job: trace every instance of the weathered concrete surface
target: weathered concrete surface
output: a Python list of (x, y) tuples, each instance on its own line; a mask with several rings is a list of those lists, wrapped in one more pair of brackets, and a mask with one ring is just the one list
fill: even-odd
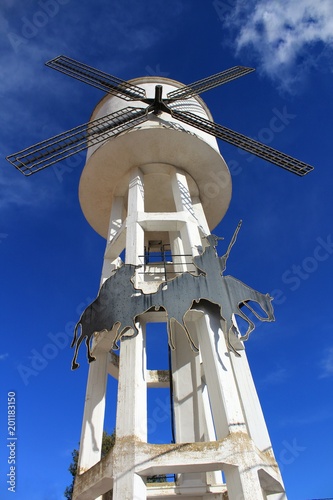
[[(148, 444), (135, 439), (131, 436), (117, 440), (114, 449), (103, 459), (89, 470), (77, 477), (75, 487), (75, 494), (72, 500), (92, 500), (112, 489), (113, 483), (117, 475), (124, 474), (128, 469), (142, 477), (160, 474), (195, 472), (206, 472), (214, 470), (224, 470), (230, 466), (235, 467), (239, 470), (240, 475), (246, 470), (251, 469), (259, 478), (260, 483), (267, 493), (283, 493), (284, 489), (282, 485), (276, 462), (270, 455), (259, 451), (246, 433), (232, 433), (223, 440), (212, 442), (189, 443), (161, 445)], [(205, 493), (217, 493), (215, 489), (207, 486)], [(132, 456), (136, 456), (135, 463), (132, 463)], [(170, 486), (176, 493), (175, 485)], [(155, 485), (154, 497), (158, 487)], [(160, 487), (166, 491), (165, 485)], [(253, 496), (254, 500), (259, 499)]]

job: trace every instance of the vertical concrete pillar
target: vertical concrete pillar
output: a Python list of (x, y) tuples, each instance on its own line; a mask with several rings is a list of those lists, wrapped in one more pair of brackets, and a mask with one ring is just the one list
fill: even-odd
[[(207, 386), (204, 380), (202, 380), (202, 392), (203, 410), (204, 414), (203, 418), (204, 426), (204, 441), (210, 442), (216, 440), (215, 426), (214, 425), (209, 397)], [(212, 485), (218, 485), (222, 484), (222, 475), (221, 471), (211, 471), (206, 473), (206, 478), (207, 484)], [(203, 378), (205, 379), (205, 375)]]
[[(102, 439), (104, 426), (106, 389), (107, 385), (108, 361), (108, 351), (97, 350), (93, 353), (96, 357), (96, 361), (90, 364), (86, 391), (86, 395), (80, 443), (80, 451), (78, 465), (79, 473), (83, 472), (91, 467), (100, 460), (101, 456)], [(108, 231), (107, 246), (117, 234), (122, 224), (123, 197), (114, 198), (111, 212)], [(101, 284), (110, 276), (112, 269), (117, 265), (109, 260), (111, 259), (104, 259), (101, 280)]]
[(252, 439), (259, 450), (268, 452), (273, 456), (272, 446), (263, 414), (248, 362), (245, 350), (242, 349), (240, 358), (232, 355), (230, 357), (241, 402), (249, 434)]
[(126, 263), (137, 265), (142, 264), (139, 256), (144, 254), (144, 231), (137, 221), (139, 212), (144, 212), (144, 184), (143, 175), (139, 168), (136, 168), (131, 171), (130, 176), (128, 196), (128, 210), (126, 224), (127, 228), (126, 239)]
[(257, 470), (256, 468), (246, 467), (226, 466), (224, 470), (228, 492), (228, 500), (266, 500), (266, 497), (261, 487)]
[[(118, 464), (122, 463), (124, 472), (119, 474), (117, 478), (115, 478), (112, 493), (112, 500), (146, 500), (147, 496), (147, 491), (145, 483), (143, 479), (132, 470), (128, 471), (128, 464), (119, 461), (119, 456), (117, 460)], [(121, 469), (119, 466), (119, 470)]]
[(193, 207), (194, 213), (198, 222), (199, 227), (205, 236), (210, 234), (210, 230), (207, 221), (201, 202), (200, 198), (198, 197), (193, 197), (192, 201), (193, 203)]
[(100, 460), (101, 456), (102, 440), (104, 423), (107, 380), (108, 352), (97, 350), (94, 354), (97, 360), (89, 365), (89, 370), (82, 427), (80, 442), (80, 449), (78, 465), (78, 470), (79, 474), (83, 473)]
[(116, 459), (114, 463), (114, 477), (113, 500), (146, 500), (146, 488), (142, 479), (135, 474), (136, 452), (136, 442), (141, 441), (147, 442), (147, 403), (146, 368), (146, 355), (144, 337), (142, 330), (135, 338), (122, 339), (120, 348), (116, 428), (116, 441), (114, 452)]
[(209, 305), (205, 306), (200, 306), (200, 312), (192, 314), (191, 328), (193, 327), (196, 332), (202, 358), (203, 370), (205, 375), (217, 438), (222, 439), (227, 436), (230, 432), (246, 432), (245, 419), (242, 410), (238, 394), (230, 359), (223, 332), (222, 333), (220, 318), (216, 313), (216, 309)]
[(121, 438), (131, 436), (142, 441), (147, 441), (147, 409), (146, 382), (145, 378), (146, 364), (145, 336), (142, 330), (145, 327), (140, 327), (140, 331), (137, 336), (122, 339), (120, 348), (119, 361), (118, 395), (117, 408), (116, 437)]
[[(111, 212), (109, 224), (108, 233), (106, 244), (106, 251), (109, 245), (112, 245), (112, 242), (117, 235), (122, 225), (123, 203), (124, 202), (123, 197), (114, 197)], [(119, 262), (119, 258), (112, 259), (104, 257), (101, 280), (102, 285), (106, 279), (110, 277), (112, 271), (118, 266)]]
[(174, 273), (182, 273), (188, 271), (188, 266), (189, 258), (184, 256), (185, 252), (180, 234), (178, 231), (170, 231), (169, 236), (174, 265)]
[[(204, 413), (202, 406), (202, 390), (199, 354), (193, 352), (190, 348), (186, 335), (178, 325), (175, 325), (175, 333), (174, 337), (175, 341), (176, 349), (171, 352), (172, 374), (175, 430), (176, 443), (196, 442), (203, 441), (204, 435), (204, 426), (202, 420)], [(205, 482), (205, 473), (183, 473), (178, 476), (178, 484), (185, 486), (203, 485)]]
[[(116, 442), (114, 452), (117, 458), (114, 465), (114, 477), (113, 500), (146, 500), (146, 487), (142, 478), (135, 474), (134, 468), (136, 461), (136, 441), (147, 441), (147, 395), (146, 372), (145, 328), (143, 324), (139, 330), (139, 334), (134, 337), (125, 338), (121, 340), (119, 359), (119, 370), (116, 427)], [(138, 213), (144, 211), (144, 185), (143, 176), (139, 168), (131, 170), (129, 183), (126, 244), (126, 264), (141, 264), (139, 256), (144, 254), (144, 231), (138, 223)]]
[(174, 324), (175, 333), (174, 338), (176, 345), (176, 349), (171, 351), (172, 374), (174, 401), (176, 442), (184, 443), (185, 442), (201, 441), (196, 403), (198, 397), (198, 393), (201, 389), (201, 383), (197, 376), (197, 364), (198, 354), (193, 353), (190, 348), (186, 337), (178, 325)]
[(198, 248), (202, 243), (197, 223), (187, 182), (186, 175), (180, 171), (176, 171), (171, 177), (171, 182), (175, 205), (178, 212), (186, 211), (193, 217), (193, 221), (183, 225), (180, 230), (182, 243), (183, 243), (184, 253), (194, 256), (199, 254)]
[[(192, 352), (189, 347), (188, 341), (184, 332), (180, 330), (174, 335), (176, 348), (172, 353), (173, 388), (174, 400), (174, 410), (177, 442), (189, 442), (202, 441), (204, 437), (204, 426), (202, 420), (204, 416), (199, 355)], [(194, 269), (187, 264), (192, 263), (192, 257), (198, 254), (198, 249), (202, 244), (198, 226), (195, 220), (195, 215), (186, 177), (184, 173), (177, 171), (172, 175), (171, 183), (176, 210), (180, 212), (187, 212), (194, 218), (180, 228), (180, 238), (173, 238), (173, 249), (188, 255), (177, 268), (178, 273), (181, 267), (183, 272)], [(206, 476), (202, 473), (179, 474), (178, 481), (183, 487), (195, 485), (199, 486), (205, 484)]]

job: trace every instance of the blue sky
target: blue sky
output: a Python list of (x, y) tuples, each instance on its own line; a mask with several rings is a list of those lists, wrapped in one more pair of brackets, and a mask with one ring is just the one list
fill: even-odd
[[(272, 1), (264, 0), (153, 0), (96, 1), (60, 0), (3, 0), (0, 9), (0, 50), (1, 62), (0, 203), (1, 403), (0, 486), (2, 499), (13, 498), (6, 488), (7, 460), (7, 392), (17, 392), (17, 500), (60, 500), (71, 479), (67, 471), (73, 449), (79, 442), (87, 371), (86, 362), (75, 373), (70, 370), (72, 352), (69, 346), (74, 326), (82, 310), (97, 294), (105, 243), (84, 220), (78, 201), (77, 188), (84, 161), (84, 154), (26, 179), (4, 160), (6, 155), (87, 121), (102, 92), (45, 67), (44, 62), (62, 53), (124, 79), (156, 74), (176, 79), (186, 84), (235, 65), (256, 67), (256, 72), (202, 95), (217, 122), (257, 139), (315, 166), (315, 170), (303, 179), (220, 142), (220, 149), (232, 172), (233, 195), (229, 210), (214, 233), (226, 237), (218, 246), (222, 255), (240, 219), (244, 222), (228, 261), (227, 272), (258, 290), (273, 293), (276, 322), (259, 326), (247, 343), (247, 351), (277, 458), (281, 467), (290, 500), (307, 500), (333, 497), (332, 450), (333, 391), (332, 286), (333, 256), (331, 146), (333, 106), (333, 5), (331, 0)], [(150, 437), (158, 442), (168, 435), (166, 418), (154, 418), (165, 411), (166, 394), (150, 394)], [(106, 426), (109, 432), (113, 431), (115, 382), (110, 379)]]

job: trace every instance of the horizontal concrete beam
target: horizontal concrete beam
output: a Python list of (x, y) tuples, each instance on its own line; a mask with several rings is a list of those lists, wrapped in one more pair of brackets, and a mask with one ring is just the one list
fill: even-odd
[(275, 472), (278, 468), (274, 459), (270, 456), (260, 452), (253, 444), (247, 434), (239, 433), (232, 433), (224, 439), (219, 441), (188, 443), (183, 443), (164, 445), (151, 445), (143, 443), (137, 448), (136, 472), (143, 476), (173, 473), (196, 472), (206, 472), (218, 470), (223, 470), (224, 465), (233, 465), (241, 468), (252, 467), (265, 469), (279, 481), (279, 478)]
[(195, 472), (207, 472), (221, 470), (228, 465), (236, 466), (241, 470), (250, 467), (257, 470), (267, 491), (278, 492), (284, 491), (278, 472), (276, 461), (271, 457), (258, 451), (246, 434), (238, 433), (232, 433), (223, 440), (210, 442), (183, 443), (163, 445), (150, 444), (126, 438), (122, 446), (121, 440), (117, 440), (115, 448), (104, 458), (90, 469), (76, 478), (74, 500), (93, 500), (111, 489), (113, 484), (113, 472), (115, 455), (117, 455), (117, 461), (121, 460), (120, 455), (125, 459), (135, 448), (135, 472), (143, 477), (161, 474)]
[(211, 486), (207, 485), (199, 489), (197, 485), (192, 487), (188, 486), (184, 486), (167, 483), (164, 483), (157, 485), (153, 483), (147, 483), (147, 499), (155, 498), (160, 499), (162, 498), (166, 500), (170, 498), (179, 498), (179, 494), (183, 498), (192, 498), (197, 497), (201, 494), (200, 498), (205, 498), (214, 500), (218, 498), (220, 499), (222, 494), (227, 492), (226, 485)]
[(93, 500), (109, 491), (113, 488), (113, 477), (112, 470), (113, 456), (112, 451), (106, 457), (82, 474), (76, 476), (73, 496), (73, 500)]

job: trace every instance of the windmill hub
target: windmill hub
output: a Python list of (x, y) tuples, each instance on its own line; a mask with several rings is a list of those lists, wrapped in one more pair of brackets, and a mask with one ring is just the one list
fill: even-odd
[(158, 115), (162, 113), (162, 111), (169, 112), (169, 109), (165, 104), (162, 98), (163, 90), (163, 89), (162, 85), (156, 85), (155, 88), (155, 96), (154, 100), (149, 108), (149, 109), (152, 108), (154, 114)]

